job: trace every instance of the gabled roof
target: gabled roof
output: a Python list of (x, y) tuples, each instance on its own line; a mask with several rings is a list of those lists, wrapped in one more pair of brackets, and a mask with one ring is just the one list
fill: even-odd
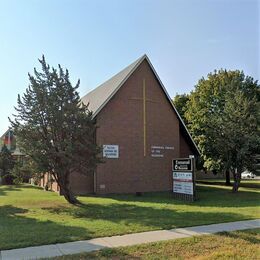
[(136, 68), (141, 62), (144, 58), (144, 56), (143, 56), (131, 64), (111, 78), (90, 92), (80, 99), (86, 106), (89, 102), (89, 110), (93, 111), (94, 117), (99, 113), (99, 112), (112, 97), (123, 84)]
[(173, 109), (177, 115), (178, 119), (180, 120), (181, 126), (184, 130), (190, 139), (195, 148), (199, 155), (200, 154), (199, 150), (197, 146), (193, 140), (184, 122), (175, 107), (171, 99), (159, 77), (149, 59), (146, 54), (138, 59), (114, 76), (81, 98), (81, 101), (86, 105), (88, 105), (89, 110), (93, 111), (94, 118), (110, 100), (116, 93), (120, 88), (132, 74), (141, 63), (145, 60), (147, 61), (154, 74), (173, 108)]
[[(0, 151), (4, 145), (6, 145), (7, 149), (14, 155), (23, 155), (20, 152), (20, 151), (13, 139), (14, 136), (13, 130), (9, 127), (0, 138)], [(11, 141), (7, 143), (5, 143), (5, 139), (7, 135), (8, 137), (10, 134), (10, 138), (13, 138), (9, 140)]]
[(7, 129), (4, 133), (0, 138), (1, 139), (2, 139), (11, 131), (12, 131), (9, 127), (8, 130)]

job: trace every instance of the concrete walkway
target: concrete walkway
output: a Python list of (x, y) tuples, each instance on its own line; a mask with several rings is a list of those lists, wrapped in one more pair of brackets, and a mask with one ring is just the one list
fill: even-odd
[(122, 246), (129, 246), (138, 244), (168, 240), (201, 235), (217, 233), (217, 232), (241, 230), (247, 229), (258, 228), (260, 227), (260, 218), (255, 220), (241, 221), (235, 222), (216, 224), (192, 227), (167, 230), (152, 231), (125, 235), (99, 238), (83, 241), (71, 242), (59, 244), (39, 246), (17, 249), (0, 251), (0, 259), (3, 260), (30, 259), (35, 259), (52, 257), (85, 252), (89, 252), (102, 249), (103, 248), (112, 248)]

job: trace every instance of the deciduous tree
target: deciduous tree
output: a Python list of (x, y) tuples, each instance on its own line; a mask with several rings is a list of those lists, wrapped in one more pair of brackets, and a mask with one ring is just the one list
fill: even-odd
[(187, 105), (187, 110), (185, 114), (189, 124), (189, 128), (201, 151), (205, 166), (211, 170), (224, 170), (227, 172), (232, 171), (235, 179), (233, 190), (237, 192), (242, 170), (245, 167), (249, 168), (253, 164), (254, 156), (259, 148), (259, 101), (260, 96), (258, 83), (251, 77), (245, 76), (243, 72), (239, 71), (231, 71), (221, 70), (209, 74), (207, 79), (203, 78), (199, 81), (191, 95)]
[(176, 95), (173, 100), (174, 105), (184, 122), (187, 123), (186, 116), (185, 118), (185, 113), (187, 110), (187, 104), (189, 100), (189, 94), (176, 94)]

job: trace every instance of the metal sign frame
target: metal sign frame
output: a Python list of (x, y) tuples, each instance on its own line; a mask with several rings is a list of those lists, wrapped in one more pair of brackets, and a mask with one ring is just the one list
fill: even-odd
[[(172, 183), (174, 186), (173, 172), (180, 172), (192, 174), (192, 181), (193, 194), (189, 194), (185, 193), (174, 192), (173, 185), (172, 188), (172, 193), (174, 198), (180, 199), (186, 201), (195, 201), (196, 199), (196, 185), (195, 178), (196, 180), (195, 171), (195, 158), (176, 158), (172, 160)], [(189, 160), (191, 164), (191, 169), (189, 170), (182, 170), (184, 169), (178, 170), (180, 169), (175, 170), (174, 167), (174, 161), (176, 160)]]

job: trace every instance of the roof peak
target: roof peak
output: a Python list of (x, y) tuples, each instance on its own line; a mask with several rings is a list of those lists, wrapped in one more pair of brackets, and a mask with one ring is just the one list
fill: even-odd
[(89, 105), (89, 110), (93, 111), (93, 117), (95, 117), (110, 100), (116, 93), (120, 88), (132, 74), (141, 63), (145, 60), (147, 61), (154, 74), (157, 79), (167, 98), (171, 104), (185, 130), (192, 141), (199, 154), (199, 151), (188, 130), (186, 127), (184, 122), (173, 104), (171, 99), (159, 77), (154, 68), (146, 53), (139, 58), (128, 66), (96, 88), (84, 96), (81, 100), (84, 104)]
[(100, 111), (107, 102), (109, 100), (128, 78), (133, 72), (141, 63), (144, 59), (149, 60), (146, 54), (144, 54), (132, 63), (119, 72), (91, 91), (81, 98), (81, 101), (85, 104), (89, 104), (89, 109), (93, 112), (94, 116)]
[(84, 96), (82, 98), (83, 104), (84, 102), (84, 100), (83, 99), (92, 92), (96, 90), (98, 88), (102, 86), (112, 79), (120, 74), (127, 69), (131, 67), (133, 67), (133, 65), (137, 64), (145, 59), (148, 59), (149, 60), (148, 56), (145, 54), (144, 54), (141, 56), (129, 65), (125, 67), (125, 68), (121, 70), (117, 73), (113, 75), (113, 76), (109, 78), (101, 84), (97, 86), (97, 87), (90, 91)]

